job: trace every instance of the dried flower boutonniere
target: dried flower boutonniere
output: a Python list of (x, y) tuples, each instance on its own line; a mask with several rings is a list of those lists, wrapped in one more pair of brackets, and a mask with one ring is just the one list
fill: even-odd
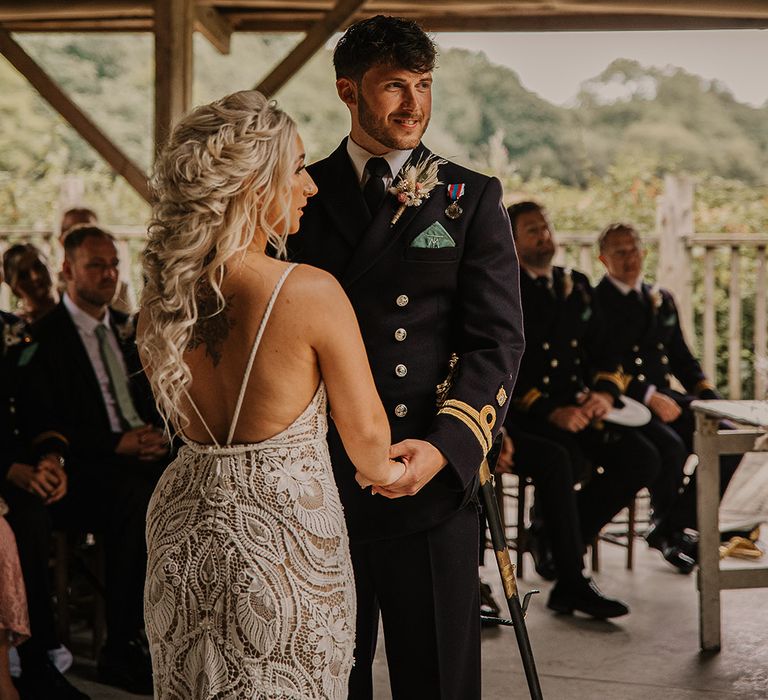
[(421, 159), (414, 165), (407, 166), (400, 175), (399, 180), (388, 190), (391, 194), (395, 195), (400, 205), (389, 225), (394, 225), (404, 213), (406, 207), (415, 206), (420, 206), (423, 200), (428, 198), (433, 188), (441, 183), (438, 179), (438, 172), (439, 166), (448, 162), (433, 155)]
[(113, 321), (113, 328), (117, 335), (119, 340), (123, 343), (133, 338), (135, 334), (135, 328), (133, 316), (129, 316), (121, 323), (117, 323)]
[(567, 299), (573, 291), (574, 284), (573, 277), (572, 268), (566, 266), (563, 273), (563, 293), (564, 299)]
[(662, 306), (663, 300), (663, 296), (660, 288), (658, 284), (654, 284), (651, 288), (649, 292), (649, 297), (651, 301), (654, 310), (658, 310)]
[(23, 320), (15, 319), (12, 323), (7, 321), (3, 322), (2, 352), (3, 354), (9, 349), (14, 346), (25, 343), (29, 343), (31, 339), (27, 332), (27, 325)]

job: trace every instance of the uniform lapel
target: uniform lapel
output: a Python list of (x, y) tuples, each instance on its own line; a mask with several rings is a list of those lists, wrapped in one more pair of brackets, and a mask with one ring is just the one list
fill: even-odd
[[(388, 194), (376, 215), (364, 232), (360, 241), (356, 248), (342, 277), (342, 284), (347, 288), (373, 266), (381, 256), (399, 240), (417, 213), (425, 208), (423, 204), (419, 207), (407, 207), (396, 224), (392, 225), (390, 223), (399, 205), (394, 196)], [(422, 158), (428, 156), (431, 152), (420, 143), (413, 151), (403, 169), (412, 163), (418, 162)], [(399, 174), (394, 174), (395, 183)]]
[(344, 139), (338, 148), (328, 157), (321, 170), (317, 171), (318, 187), (322, 195), (321, 200), (336, 229), (351, 246), (357, 246), (362, 231), (370, 220), (370, 215), (366, 206), (356, 174), (346, 149), (346, 139)]

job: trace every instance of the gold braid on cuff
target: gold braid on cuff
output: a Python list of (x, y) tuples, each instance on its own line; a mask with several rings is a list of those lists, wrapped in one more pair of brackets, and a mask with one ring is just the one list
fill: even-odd
[(483, 454), (487, 454), (493, 443), (492, 431), (496, 421), (496, 411), (492, 405), (487, 405), (478, 411), (465, 402), (454, 399), (450, 399), (445, 401), (438, 414), (450, 415), (460, 420), (471, 430), (481, 447)]

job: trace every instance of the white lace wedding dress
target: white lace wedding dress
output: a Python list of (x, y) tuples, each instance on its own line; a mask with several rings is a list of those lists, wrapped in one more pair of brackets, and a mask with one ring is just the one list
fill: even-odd
[(152, 657), (156, 698), (167, 700), (244, 699), (248, 700), (346, 698), (354, 646), (355, 595), (346, 528), (327, 449), (326, 393), (322, 381), (309, 405), (295, 421), (276, 436), (255, 444), (231, 444), (252, 363), (276, 298), (291, 266), (274, 289), (255, 341), (226, 445), (205, 445), (187, 440), (161, 479), (150, 502), (147, 525), (148, 565), (145, 592), (145, 621)]

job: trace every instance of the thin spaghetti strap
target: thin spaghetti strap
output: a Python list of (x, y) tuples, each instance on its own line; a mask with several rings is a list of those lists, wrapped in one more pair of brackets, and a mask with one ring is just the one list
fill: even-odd
[(273, 290), (256, 336), (245, 371), (240, 391), (231, 424), (227, 439), (225, 444), (229, 446), (234, 435), (252, 366), (265, 329), (278, 295), (288, 275), (297, 265), (297, 263), (292, 263), (285, 270)]
[(214, 444), (219, 449), (220, 445), (210, 429), (207, 423), (203, 417), (196, 404), (189, 393), (185, 386), (184, 391), (189, 402), (192, 406), (195, 412), (211, 439)]

